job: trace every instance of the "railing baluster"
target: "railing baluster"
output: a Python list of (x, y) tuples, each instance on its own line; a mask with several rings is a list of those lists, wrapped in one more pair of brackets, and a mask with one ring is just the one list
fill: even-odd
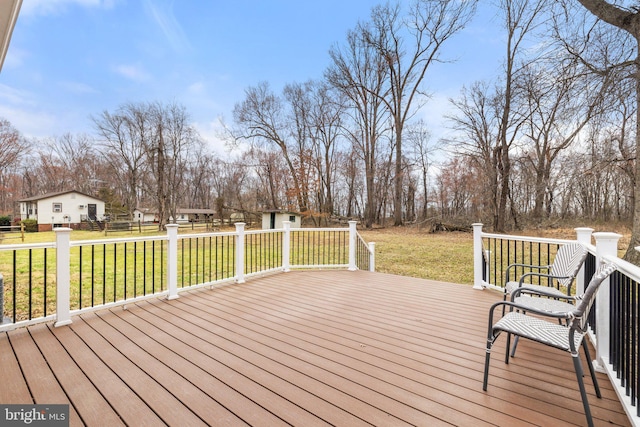
[[(78, 285), (79, 290), (78, 303), (79, 309), (83, 309), (83, 279), (82, 281), (83, 275), (83, 255), (82, 257), (83, 252), (83, 248), (81, 245), (79, 248), (79, 287)], [(45, 306), (46, 308), (46, 303)]]
[(124, 262), (123, 271), (123, 276), (124, 274), (123, 281), (123, 294), (124, 292), (123, 298), (127, 300), (127, 261), (128, 255), (127, 246), (127, 242), (125, 242), (124, 245), (124, 255), (123, 264)]
[(138, 276), (137, 261), (138, 257), (137, 246), (137, 242), (134, 242), (133, 253), (133, 269), (134, 273), (133, 278), (133, 295), (136, 299), (138, 290), (137, 289), (137, 280)]
[[(48, 316), (47, 315), (47, 308), (48, 310), (47, 303), (48, 305), (47, 294), (48, 289), (47, 286), (48, 282), (47, 278), (48, 274), (47, 263), (47, 248), (45, 247), (43, 251), (44, 253), (43, 267), (44, 273), (43, 281), (44, 297), (44, 317)], [(5, 313), (0, 313), (0, 322), (1, 324), (2, 317)]]

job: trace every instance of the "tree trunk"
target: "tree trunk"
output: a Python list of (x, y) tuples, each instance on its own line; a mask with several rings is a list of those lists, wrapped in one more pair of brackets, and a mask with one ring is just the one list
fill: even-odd
[(402, 123), (398, 120), (396, 120), (396, 150), (395, 173), (395, 184), (394, 207), (394, 225), (399, 226), (403, 225), (403, 206), (402, 202), (403, 190), (403, 179), (402, 156)]
[[(640, 187), (638, 177), (640, 177), (640, 162), (637, 157), (640, 152), (640, 63), (640, 56), (635, 60), (636, 66), (635, 82), (636, 96), (636, 127), (635, 144), (636, 148), (635, 173), (634, 197), (633, 203), (634, 207), (632, 218), (632, 234), (629, 245), (623, 259), (633, 264), (640, 266), (640, 252), (634, 248), (640, 245)], [(636, 37), (637, 43), (637, 51), (640, 52), (640, 37)]]

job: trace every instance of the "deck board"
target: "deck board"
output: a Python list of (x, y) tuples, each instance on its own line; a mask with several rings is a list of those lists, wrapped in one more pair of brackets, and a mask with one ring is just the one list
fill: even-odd
[[(519, 345), (517, 354), (507, 366), (504, 362), (504, 339), (500, 337), (493, 350), (488, 392), (481, 390), (488, 307), (502, 297), (495, 292), (474, 290), (469, 286), (359, 271), (298, 271), (253, 278), (244, 283), (183, 292), (176, 300), (154, 299), (74, 317), (72, 325), (56, 328), (49, 324), (19, 329), (0, 335), (0, 374), (10, 387), (0, 387), (0, 403), (71, 403), (71, 425), (126, 425), (323, 426), (383, 426), (584, 425), (585, 419), (570, 356), (524, 340)], [(605, 374), (598, 375), (603, 397), (597, 400), (589, 376), (585, 381), (596, 425), (631, 425)]]

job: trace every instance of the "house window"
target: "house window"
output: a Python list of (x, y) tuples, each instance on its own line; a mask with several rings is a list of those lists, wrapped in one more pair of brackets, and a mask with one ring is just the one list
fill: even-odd
[(62, 203), (53, 203), (53, 212), (60, 213), (62, 212)]
[(295, 218), (297, 218), (293, 215), (290, 215), (289, 217), (289, 221), (293, 223), (295, 223)]

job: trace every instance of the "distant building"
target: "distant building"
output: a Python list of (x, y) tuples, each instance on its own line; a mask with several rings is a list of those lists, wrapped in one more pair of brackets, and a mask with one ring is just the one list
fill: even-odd
[(157, 215), (156, 211), (149, 208), (136, 208), (133, 212), (133, 219), (135, 222), (148, 223), (153, 222), (157, 222)]
[(263, 211), (262, 216), (262, 230), (271, 229), (280, 229), (284, 227), (283, 222), (288, 220), (291, 224), (291, 228), (301, 228), (301, 221), (302, 217), (300, 213), (297, 213), (284, 210), (269, 210), (267, 211)]
[(38, 221), (38, 231), (49, 231), (56, 227), (70, 227), (76, 229), (81, 228), (83, 222), (90, 222), (103, 221), (105, 214), (105, 202), (95, 197), (73, 190), (58, 192), (35, 196), (19, 200), (20, 206), (20, 216), (22, 220), (27, 219), (34, 219)]
[[(215, 212), (211, 209), (179, 208), (177, 211), (177, 216), (176, 223), (197, 222), (212, 222), (214, 217)], [(134, 221), (144, 223), (155, 222), (159, 222), (159, 216), (156, 209), (144, 208), (135, 208), (133, 214)], [(174, 222), (173, 218), (169, 218), (169, 223)]]

